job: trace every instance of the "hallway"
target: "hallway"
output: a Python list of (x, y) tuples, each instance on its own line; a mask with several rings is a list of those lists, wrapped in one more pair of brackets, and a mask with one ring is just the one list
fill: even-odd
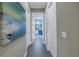
[(0, 5), (0, 57), (79, 57), (79, 3), (73, 2), (1, 2)]
[(37, 35), (35, 40), (33, 44), (28, 47), (27, 53), (27, 57), (52, 57), (51, 53), (48, 51), (47, 52), (46, 46), (42, 43), (42, 39), (43, 40), (41, 36)]
[[(48, 26), (52, 25), (52, 21), (50, 22), (45, 19), (49, 18), (45, 16), (48, 14), (49, 15), (52, 15), (47, 13), (47, 14), (45, 14), (46, 12), (47, 3), (45, 2), (39, 2), (41, 3), (36, 2), (32, 3), (33, 2), (29, 2), (28, 5), (30, 6), (29, 11), (30, 9), (29, 13), (27, 10), (28, 13), (26, 13), (32, 15), (28, 18), (32, 17), (30, 18), (32, 19), (26, 20), (27, 24), (26, 22), (27, 26), (27, 50), (26, 54), (28, 54), (25, 56), (30, 57), (51, 57), (56, 55), (56, 45), (55, 47), (56, 43), (56, 38), (55, 34), (56, 36), (55, 32), (56, 33), (55, 29), (56, 30), (54, 26), (53, 29), (54, 27), (54, 32), (53, 32), (50, 30), (52, 32), (47, 31), (47, 22), (48, 22), (51, 24)], [(55, 37), (53, 38), (54, 40), (50, 40), (52, 39), (51, 37), (52, 37), (50, 33), (54, 33), (53, 37), (54, 35)], [(53, 22), (54, 22), (53, 24), (55, 25), (55, 21), (54, 20), (56, 19), (53, 17), (54, 18)], [(48, 9), (52, 10), (50, 9), (53, 9), (51, 7), (54, 7), (52, 6)], [(51, 5), (54, 5), (52, 3), (51, 3)], [(49, 27), (51, 30), (52, 26), (51, 28)], [(48, 36), (49, 37), (46, 36), (47, 34)], [(54, 15), (55, 17), (55, 12)], [(50, 16), (49, 17), (52, 19)], [(51, 39), (49, 40), (47, 39)]]

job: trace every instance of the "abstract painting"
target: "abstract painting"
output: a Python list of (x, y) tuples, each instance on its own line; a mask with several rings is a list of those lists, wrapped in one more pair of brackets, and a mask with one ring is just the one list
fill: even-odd
[(25, 21), (26, 23), (25, 18), (26, 20), (25, 14), (25, 10), (24, 9), (19, 2), (1, 2), (0, 5), (0, 45), (6, 45), (16, 40), (17, 39), (18, 39), (24, 35), (25, 35), (26, 29), (26, 25)]

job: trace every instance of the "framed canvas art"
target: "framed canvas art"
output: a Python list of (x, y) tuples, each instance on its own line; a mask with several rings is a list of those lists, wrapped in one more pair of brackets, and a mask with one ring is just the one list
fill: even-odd
[(6, 45), (7, 45), (7, 44), (12, 42), (21, 37), (24, 35), (25, 35), (26, 29), (25, 16), (25, 10), (24, 9), (19, 2), (1, 2), (0, 5), (0, 45), (3, 45), (1, 46)]

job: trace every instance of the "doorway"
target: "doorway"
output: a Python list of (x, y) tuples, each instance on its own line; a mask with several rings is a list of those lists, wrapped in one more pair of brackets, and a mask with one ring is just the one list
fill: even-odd
[(52, 57), (51, 53), (48, 51), (45, 45), (44, 43), (43, 45), (44, 37), (44, 13), (32, 13), (32, 42), (33, 42), (28, 48), (27, 53), (27, 57)]
[(32, 40), (34, 40), (40, 38), (41, 38), (43, 42), (44, 38), (44, 13), (32, 13)]

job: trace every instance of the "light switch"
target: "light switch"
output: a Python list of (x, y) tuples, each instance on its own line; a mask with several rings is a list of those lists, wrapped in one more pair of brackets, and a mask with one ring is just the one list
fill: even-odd
[(62, 38), (66, 39), (66, 32), (62, 32)]

